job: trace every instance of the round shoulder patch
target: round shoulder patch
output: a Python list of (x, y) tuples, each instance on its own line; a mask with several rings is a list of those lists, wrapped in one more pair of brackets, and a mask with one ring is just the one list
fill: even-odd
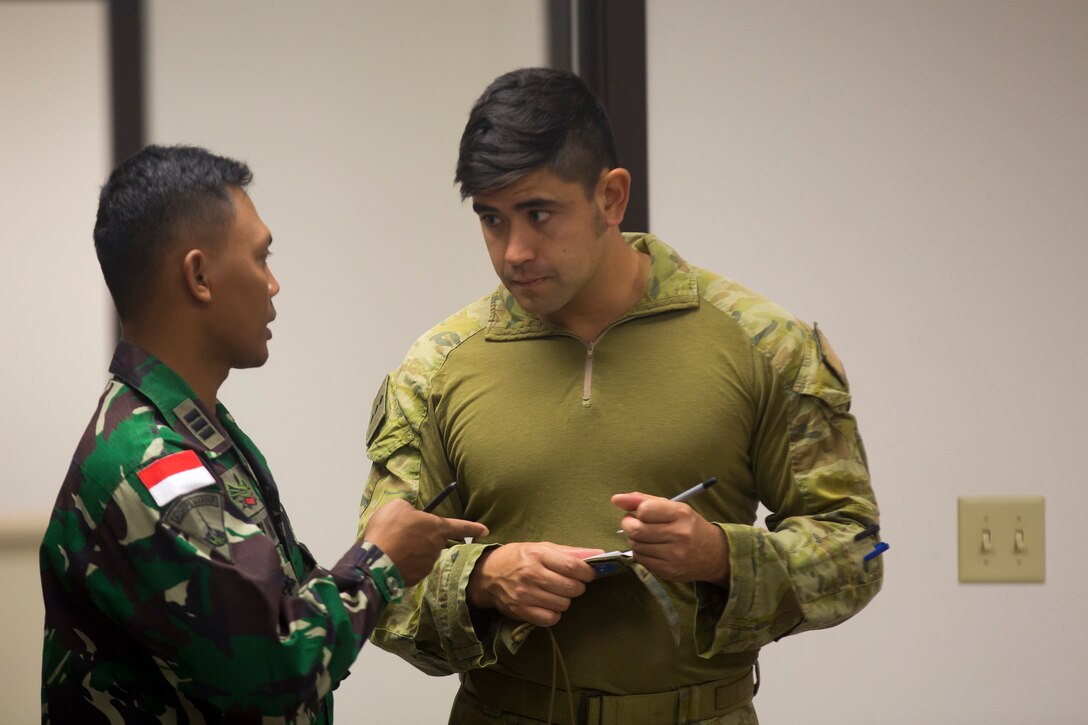
[(222, 494), (218, 490), (190, 493), (172, 502), (165, 512), (163, 519), (168, 526), (186, 536), (190, 542), (207, 552), (216, 552), (226, 561), (232, 560), (224, 519)]

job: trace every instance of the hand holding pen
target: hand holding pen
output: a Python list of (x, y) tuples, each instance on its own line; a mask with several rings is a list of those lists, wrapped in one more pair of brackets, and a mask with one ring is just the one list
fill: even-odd
[[(457, 487), (457, 481), (453, 481), (448, 484), (429, 502), (421, 509), (425, 513), (432, 513)], [(471, 543), (473, 539), (472, 535), (462, 539), (466, 543)]]
[(488, 535), (487, 527), (479, 523), (458, 519), (441, 517), (420, 511), (403, 499), (394, 499), (379, 507), (368, 520), (361, 538), (375, 545), (393, 561), (407, 586), (414, 585), (430, 572), (447, 541)]
[(716, 478), (710, 478), (677, 495), (671, 500), (636, 492), (613, 495), (611, 502), (629, 514), (623, 518), (621, 531), (626, 534), (635, 560), (656, 576), (664, 580), (685, 582), (702, 581), (726, 585), (729, 578), (729, 546), (724, 532), (718, 525), (708, 521), (682, 502), (716, 484)]
[[(677, 503), (686, 501), (695, 495), (704, 491), (717, 483), (717, 478), (712, 476), (707, 479), (699, 483), (668, 500)], [(621, 534), (625, 533), (621, 527), (616, 533)]]

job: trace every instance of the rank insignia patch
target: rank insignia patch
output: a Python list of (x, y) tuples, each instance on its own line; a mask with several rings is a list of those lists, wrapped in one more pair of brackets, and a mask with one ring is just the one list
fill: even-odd
[(187, 399), (173, 409), (182, 425), (205, 446), (210, 450), (221, 452), (227, 441), (193, 401)]

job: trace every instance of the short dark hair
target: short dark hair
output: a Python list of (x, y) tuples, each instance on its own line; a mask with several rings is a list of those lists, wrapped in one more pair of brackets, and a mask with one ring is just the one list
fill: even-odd
[(610, 123), (604, 107), (579, 77), (568, 72), (545, 68), (524, 68), (504, 74), (493, 81), (474, 104), (461, 139), (455, 177), (463, 199), (475, 194), (505, 187), (538, 168), (546, 166), (565, 181), (579, 181), (585, 186), (587, 194), (591, 194), (601, 173), (618, 165)]
[(140, 302), (150, 294), (166, 252), (182, 233), (192, 234), (207, 242), (214, 242), (217, 236), (233, 219), (234, 209), (229, 187), (245, 188), (252, 179), (252, 173), (245, 163), (213, 154), (200, 147), (150, 145), (115, 168), (101, 190), (94, 232), (94, 244), (105, 281), (121, 319), (126, 320), (137, 310)]

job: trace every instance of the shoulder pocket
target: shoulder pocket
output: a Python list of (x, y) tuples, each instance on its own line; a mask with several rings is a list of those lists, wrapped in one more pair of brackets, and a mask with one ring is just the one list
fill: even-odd
[(396, 399), (396, 383), (390, 376), (386, 376), (375, 398), (367, 433), (367, 454), (372, 462), (381, 463), (388, 459), (393, 453), (415, 440), (415, 434), (407, 418)]
[(851, 399), (844, 368), (819, 327), (815, 325), (811, 331), (806, 330), (806, 337), (804, 345), (804, 355), (799, 373), (792, 390), (800, 394), (817, 397), (835, 409), (845, 411), (849, 410)]

